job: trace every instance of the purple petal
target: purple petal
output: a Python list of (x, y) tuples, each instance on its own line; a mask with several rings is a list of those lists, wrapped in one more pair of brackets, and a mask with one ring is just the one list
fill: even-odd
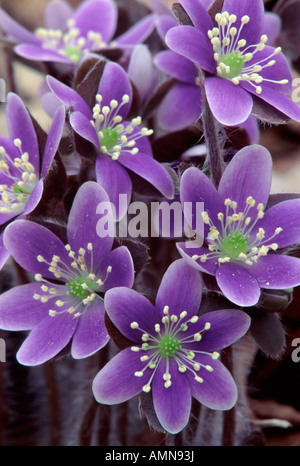
[(170, 28), (178, 26), (178, 24), (175, 18), (169, 14), (163, 14), (157, 18), (156, 21), (156, 29), (159, 35), (163, 42), (165, 39), (166, 33), (167, 33)]
[(276, 40), (279, 36), (281, 31), (282, 23), (280, 16), (275, 13), (271, 12), (265, 12), (264, 14), (263, 33), (267, 35), (268, 39), (268, 43), (269, 45), (273, 45), (276, 41)]
[(38, 44), (42, 43), (40, 39), (32, 33), (10, 17), (3, 9), (0, 9), (0, 20), (1, 28), (7, 33), (9, 37), (19, 42), (25, 42)]
[[(167, 199), (172, 199), (174, 195), (174, 185), (172, 179), (169, 174), (167, 170), (158, 162), (154, 158), (150, 157), (146, 154), (140, 152), (136, 155), (129, 154), (122, 152), (118, 158), (118, 162), (123, 166), (127, 168), (137, 174), (150, 183), (164, 195)], [(137, 148), (141, 141), (142, 137), (136, 144)]]
[[(99, 85), (97, 93), (101, 95), (102, 99), (101, 106), (110, 106), (110, 102), (114, 99), (120, 104), (122, 103), (122, 98), (125, 94), (129, 96), (129, 102), (122, 105), (122, 106), (117, 113), (124, 118), (126, 117), (129, 111), (131, 105), (132, 99), (132, 88), (127, 74), (121, 66), (116, 63), (112, 62), (108, 62), (105, 67)], [(114, 84), (112, 87), (112, 82)]]
[[(62, 241), (48, 229), (34, 222), (23, 220), (16, 220), (6, 227), (4, 235), (4, 244), (8, 251), (19, 264), (26, 270), (33, 273), (39, 273), (48, 278), (54, 278), (53, 274), (48, 269), (50, 263), (54, 254), (59, 256), (63, 262), (70, 263), (70, 259)], [(37, 255), (42, 255), (48, 264), (37, 260)]]
[(70, 123), (75, 132), (85, 139), (89, 141), (94, 144), (97, 149), (100, 149), (100, 145), (98, 137), (95, 129), (92, 125), (91, 122), (85, 115), (78, 111), (74, 111), (70, 116)]
[(93, 382), (92, 388), (95, 398), (99, 403), (111, 405), (121, 403), (128, 400), (137, 395), (142, 391), (142, 387), (147, 383), (147, 374), (149, 378), (151, 373), (150, 369), (146, 370), (143, 377), (136, 377), (134, 373), (143, 369), (145, 363), (140, 361), (140, 353), (133, 352), (130, 348), (127, 348), (119, 353), (104, 366), (96, 376)]
[(214, 27), (212, 20), (207, 11), (205, 7), (200, 0), (180, 0), (180, 3), (188, 14), (193, 23), (195, 27), (201, 31), (207, 36), (207, 31)]
[(192, 325), (186, 333), (188, 337), (188, 331), (193, 332), (193, 334), (202, 330), (207, 322), (211, 323), (211, 328), (203, 333), (201, 341), (197, 343), (186, 344), (185, 347), (192, 350), (196, 350), (210, 352), (218, 351), (223, 349), (234, 343), (242, 337), (248, 331), (251, 321), (250, 317), (244, 312), (233, 309), (223, 309), (206, 313), (204, 315), (200, 315), (198, 322)]
[(192, 259), (193, 256), (199, 256), (207, 254), (210, 251), (205, 247), (196, 247), (198, 246), (192, 247), (194, 243), (189, 243), (189, 247), (186, 243), (181, 242), (176, 244), (178, 250), (183, 259), (192, 267), (201, 272), (207, 273), (211, 275), (215, 275), (218, 267), (218, 261), (213, 259), (208, 259), (204, 264), (199, 260)]
[(163, 311), (165, 306), (169, 306), (169, 311), (170, 315), (174, 314), (179, 316), (182, 311), (186, 311), (191, 316), (198, 314), (202, 295), (202, 278), (200, 273), (195, 269), (189, 266), (182, 258), (173, 262), (168, 268), (163, 277), (157, 293), (156, 302), (155, 306), (158, 312), (163, 316)]
[(20, 56), (30, 60), (41, 61), (41, 62), (46, 61), (53, 62), (66, 63), (64, 64), (74, 65), (71, 59), (64, 55), (38, 45), (28, 44), (22, 44), (15, 47), (15, 52)]
[(65, 31), (67, 20), (72, 16), (73, 12), (73, 8), (67, 2), (60, 0), (51, 0), (45, 7), (44, 21), (46, 29), (60, 29), (61, 31)]
[(159, 322), (160, 318), (151, 302), (147, 298), (136, 291), (126, 287), (120, 287), (118, 288), (113, 288), (107, 291), (104, 298), (104, 303), (107, 314), (117, 328), (129, 339), (138, 343), (142, 343), (141, 337), (143, 333), (138, 329), (132, 329), (130, 325), (133, 322), (137, 322), (144, 331), (153, 334), (155, 324)]
[(213, 369), (212, 373), (201, 367), (199, 374), (203, 379), (202, 383), (197, 382), (194, 378), (193, 374), (189, 371), (187, 371), (187, 376), (189, 380), (192, 396), (198, 400), (202, 404), (211, 409), (220, 410), (227, 410), (232, 408), (235, 404), (237, 400), (237, 387), (230, 373), (220, 361), (216, 360), (212, 360), (210, 356), (204, 355), (199, 355), (194, 359), (205, 365), (210, 365)]
[(189, 420), (191, 405), (191, 393), (189, 383), (186, 374), (182, 374), (178, 371), (178, 367), (176, 361), (170, 361), (170, 373), (172, 382), (171, 386), (167, 388), (164, 386), (165, 382), (163, 376), (166, 371), (166, 365), (165, 360), (162, 360), (157, 369), (152, 383), (152, 387), (154, 408), (159, 421), (166, 431), (174, 434), (181, 431), (185, 427)]
[(215, 74), (216, 68), (216, 63), (213, 57), (213, 52), (212, 45), (207, 40), (206, 30), (203, 33), (191, 26), (176, 26), (168, 31), (165, 38), (167, 44), (170, 49), (182, 55), (196, 64), (202, 69)]
[[(120, 220), (126, 213), (131, 197), (132, 189), (132, 185), (130, 177), (126, 169), (116, 161), (111, 159), (109, 156), (99, 153), (96, 160), (96, 175), (98, 183), (103, 187), (108, 194), (110, 200), (116, 211), (116, 218)], [(125, 197), (125, 202), (121, 202), (121, 194), (123, 200)]]
[(55, 113), (52, 122), (48, 135), (43, 156), (41, 172), (41, 178), (45, 177), (51, 165), (59, 146), (64, 128), (65, 120), (65, 110), (63, 106), (60, 106)]
[(257, 120), (254, 116), (250, 115), (247, 120), (240, 125), (240, 127), (244, 129), (247, 133), (249, 138), (250, 144), (256, 144), (259, 142), (260, 136), (260, 130), (259, 125)]
[[(250, 195), (254, 198), (257, 204), (261, 203), (266, 206), (268, 200), (271, 186), (272, 176), (272, 158), (268, 150), (259, 145), (252, 145), (243, 148), (235, 155), (223, 173), (219, 186), (219, 192), (225, 201), (226, 197), (237, 202), (237, 212), (243, 212), (246, 206), (246, 200)], [(249, 210), (249, 216), (256, 220), (257, 214), (256, 208)]]
[[(79, 248), (83, 248), (87, 251), (85, 259), (90, 267), (93, 263), (93, 270), (95, 274), (106, 256), (111, 250), (113, 242), (113, 236), (109, 235), (101, 237), (98, 233), (97, 225), (99, 218), (97, 214), (97, 209), (100, 203), (104, 203), (107, 207), (110, 202), (106, 192), (98, 183), (90, 181), (83, 184), (78, 190), (72, 205), (68, 220), (67, 229), (68, 242), (77, 255)], [(86, 249), (90, 242), (94, 248), (91, 253)], [(113, 222), (113, 216), (111, 211), (111, 218)]]
[(122, 46), (135, 45), (144, 42), (149, 36), (153, 32), (155, 23), (154, 19), (154, 15), (149, 15), (139, 21), (133, 26), (123, 34), (115, 39), (117, 46)]
[(5, 247), (3, 241), (3, 237), (4, 233), (2, 232), (0, 235), (0, 270), (1, 270), (7, 261), (9, 257), (10, 254), (9, 253)]
[(28, 153), (30, 162), (34, 167), (36, 172), (39, 173), (39, 148), (36, 133), (29, 113), (20, 97), (13, 93), (9, 93), (7, 97), (7, 104), (6, 111), (8, 128), (11, 140), (20, 139), (22, 143), (21, 150)]
[[(151, 10), (160, 15), (166, 15), (170, 16), (171, 12), (168, 5), (163, 1), (165, 0), (150, 0), (150, 2), (149, 2)], [(175, 21), (176, 21), (174, 17), (173, 19)]]
[(182, 82), (195, 85), (195, 81), (197, 76), (197, 70), (195, 66), (191, 61), (180, 55), (174, 52), (165, 50), (161, 52), (156, 55), (154, 61), (156, 65), (161, 71), (170, 76)]
[(49, 360), (61, 351), (69, 342), (76, 328), (78, 321), (74, 317), (67, 313), (63, 313), (54, 317), (47, 316), (39, 323), (32, 330), (21, 346), (17, 354), (18, 362), (24, 365), (33, 366), (41, 364)]
[(253, 103), (252, 98), (247, 92), (239, 86), (235, 85), (230, 81), (226, 79), (217, 77), (207, 77), (205, 80), (205, 89), (208, 102), (211, 110), (216, 119), (225, 126), (236, 126), (244, 122), (249, 116), (252, 110)]
[(94, 302), (90, 304), (88, 308), (78, 320), (78, 324), (73, 337), (72, 342), (71, 353), (73, 358), (78, 359), (88, 357), (106, 345), (109, 340), (109, 336), (104, 323), (104, 315), (105, 311), (103, 302), (96, 298)]
[[(253, 230), (252, 237), (254, 237), (258, 230), (258, 228), (263, 228), (265, 232), (264, 244), (269, 244), (273, 242), (277, 244), (279, 248), (290, 246), (300, 241), (300, 220), (299, 216), (300, 210), (300, 199), (295, 199), (293, 200), (287, 200), (275, 205), (266, 211), (262, 220), (257, 224), (257, 228)], [(280, 227), (283, 229), (280, 233), (274, 236), (275, 230)], [(274, 239), (270, 240), (271, 236)]]
[[(14, 165), (13, 163), (14, 159), (20, 156), (20, 155), (19, 151), (10, 138), (2, 135), (0, 135), (0, 146), (3, 146), (5, 150), (8, 155), (10, 160), (8, 160), (8, 162), (10, 166), (10, 172), (13, 172), (14, 175), (18, 173), (18, 171)], [(3, 176), (3, 173), (0, 173), (1, 176)]]
[(39, 203), (42, 196), (44, 187), (43, 182), (43, 180), (39, 180), (32, 191), (24, 209), (24, 214), (27, 215), (33, 211), (34, 209), (38, 204)]
[[(183, 207), (187, 223), (201, 236), (203, 236), (203, 222), (201, 214), (202, 210), (206, 211), (216, 227), (219, 223), (217, 214), (224, 211), (224, 205), (221, 197), (214, 185), (206, 175), (202, 171), (195, 167), (190, 167), (183, 174), (181, 180), (180, 192), (181, 196), (181, 203)], [(192, 203), (192, 212), (188, 208), (190, 204), (188, 203)]]
[(221, 265), (217, 270), (216, 277), (218, 285), (225, 296), (232, 302), (240, 306), (253, 306), (258, 302), (260, 295), (260, 288), (256, 280), (251, 273), (250, 265), (246, 270), (243, 266), (233, 262), (229, 262)]
[(80, 95), (71, 88), (51, 76), (47, 76), (47, 82), (50, 89), (56, 96), (67, 108), (72, 107), (76, 112), (76, 110), (82, 113), (90, 120), (92, 119), (92, 112), (90, 108), (86, 102), (82, 99)]
[(79, 28), (81, 32), (81, 35), (87, 36), (89, 31), (97, 32), (101, 33), (102, 37), (105, 42), (109, 42), (112, 38), (115, 32), (117, 24), (117, 8), (114, 2), (109, 0), (90, 0), (83, 2), (75, 12), (73, 16), (75, 23), (75, 27)]
[(300, 285), (300, 259), (295, 257), (276, 254), (268, 254), (267, 256), (259, 258), (258, 262), (251, 266), (250, 272), (255, 278), (261, 288), (280, 289), (292, 288), (296, 286)]
[[(274, 56), (272, 56), (275, 49), (270, 46), (266, 46), (263, 50), (254, 55), (253, 59), (248, 62), (246, 66), (252, 67), (258, 62), (262, 66), (268, 63), (272, 58), (275, 62), (273, 66), (269, 66), (262, 69), (259, 74), (263, 79), (262, 85), (263, 93), (265, 86), (272, 88), (278, 92), (288, 95), (292, 94), (293, 86), (293, 79), (288, 61), (282, 53), (277, 54)], [(280, 81), (287, 78), (288, 82), (287, 84), (279, 84), (275, 81)]]
[(160, 104), (157, 114), (158, 125), (165, 131), (178, 131), (194, 124), (198, 119), (202, 111), (202, 96), (200, 88), (189, 84), (176, 83), (168, 92)]
[(142, 102), (144, 102), (149, 96), (153, 90), (156, 84), (157, 80), (157, 71), (154, 67), (152, 54), (147, 46), (143, 44), (141, 44), (134, 47), (130, 59), (127, 72), (130, 79), (133, 82), (137, 89)]
[(31, 329), (41, 321), (45, 317), (48, 315), (49, 307), (49, 303), (43, 303), (39, 300), (34, 300), (33, 295), (41, 293), (41, 283), (28, 283), (30, 284), (21, 285), (13, 288), (0, 295), (0, 328), (7, 330), (27, 330)]
[[(264, 84), (262, 92), (258, 97), (274, 107), (278, 110), (286, 115), (290, 118), (296, 121), (300, 121), (300, 106), (295, 102), (288, 97), (271, 88)], [(241, 85), (244, 89), (255, 95), (257, 95), (255, 90), (252, 86), (245, 82)]]
[[(133, 261), (131, 255), (129, 251), (124, 245), (115, 249), (108, 254), (103, 263), (101, 269), (103, 274), (102, 281), (106, 280), (102, 288), (104, 292), (115, 287), (127, 287), (132, 288), (134, 281), (134, 268)], [(111, 267), (111, 271), (105, 279), (108, 267)]]
[(244, 0), (224, 0), (222, 11), (227, 11), (229, 15), (234, 14), (237, 16), (237, 21), (235, 24), (238, 29), (239, 29), (241, 19), (245, 15), (250, 16), (250, 21), (243, 28), (240, 38), (247, 40), (247, 45), (259, 43), (263, 31), (264, 15), (264, 6), (262, 0), (252, 0), (249, 3)]

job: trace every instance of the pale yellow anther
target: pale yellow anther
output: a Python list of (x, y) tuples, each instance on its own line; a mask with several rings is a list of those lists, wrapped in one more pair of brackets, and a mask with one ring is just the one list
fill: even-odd
[(251, 18), (247, 15), (244, 15), (241, 19), (241, 21), (244, 25), (248, 23), (249, 23), (250, 19)]

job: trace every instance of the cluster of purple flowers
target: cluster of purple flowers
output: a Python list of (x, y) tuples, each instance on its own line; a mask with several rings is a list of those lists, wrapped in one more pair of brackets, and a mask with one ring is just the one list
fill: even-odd
[[(153, 0), (136, 22), (120, 33), (118, 5), (112, 0), (84, 0), (75, 11), (64, 0), (52, 0), (45, 10), (45, 25), (29, 32), (0, 8), (0, 27), (3, 37), (13, 49), (15, 60), (44, 63), (46, 69), (42, 103), (53, 120), (48, 134), (44, 134), (17, 93), (8, 92), (6, 113), (9, 136), (0, 136), (0, 267), (9, 267), (16, 262), (26, 273), (28, 281), (0, 294), (0, 328), (9, 331), (29, 331), (17, 354), (18, 362), (31, 367), (51, 360), (67, 347), (74, 359), (87, 358), (107, 345), (122, 342), (119, 352), (96, 374), (91, 389), (97, 401), (104, 404), (118, 404), (142, 393), (153, 400), (153, 411), (163, 430), (172, 433), (179, 433), (189, 423), (192, 398), (213, 410), (231, 410), (237, 401), (238, 391), (233, 376), (220, 359), (220, 351), (236, 342), (250, 330), (252, 308), (260, 308), (262, 293), (293, 288), (300, 285), (300, 259), (288, 252), (300, 242), (300, 198), (284, 198), (271, 196), (272, 158), (267, 149), (258, 144), (258, 119), (273, 120), (274, 114), (300, 122), (300, 107), (291, 100), (292, 74), (287, 60), (275, 43), (280, 24), (276, 15), (265, 12), (262, 0), (179, 0), (172, 11), (162, 2)], [(123, 241), (116, 235), (99, 235), (97, 206), (101, 203), (107, 205), (107, 216), (115, 225), (125, 217), (130, 200), (171, 202), (178, 200), (192, 206), (193, 214), (186, 219), (196, 238), (171, 239), (172, 253), (161, 266), (150, 237), (141, 265), (137, 257), (146, 240)], [(233, 129), (245, 131), (247, 143), (240, 147), (225, 147), (208, 129), (207, 118), (222, 132), (221, 141)], [(226, 308), (201, 305), (210, 293), (226, 299)], [(156, 276), (151, 294), (143, 273), (152, 267)], [(202, 224), (196, 222), (198, 202), (203, 203)], [(204, 161), (197, 156), (201, 137), (204, 143)], [(223, 167), (216, 185), (212, 172), (215, 167)], [(127, 203), (119, 209), (119, 197), (126, 196)], [(64, 139), (73, 150), (66, 155)], [(195, 149), (197, 155), (186, 158)], [(151, 260), (156, 255), (156, 266)]]

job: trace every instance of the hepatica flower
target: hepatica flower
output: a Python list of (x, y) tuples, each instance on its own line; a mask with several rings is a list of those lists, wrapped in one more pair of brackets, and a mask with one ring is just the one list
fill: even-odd
[(188, 422), (192, 397), (212, 409), (225, 410), (232, 408), (237, 400), (237, 390), (232, 376), (218, 359), (219, 355), (218, 351), (233, 343), (245, 334), (248, 329), (250, 318), (244, 313), (237, 310), (220, 310), (198, 316), (202, 292), (202, 275), (179, 259), (171, 264), (163, 278), (157, 294), (155, 306), (146, 298), (135, 291), (121, 287), (108, 291), (105, 297), (105, 304), (108, 315), (117, 328), (132, 342), (132, 346), (121, 351), (98, 373), (93, 382), (93, 391), (97, 401), (109, 405), (123, 402), (142, 392), (152, 392), (154, 407), (157, 416), (164, 429), (172, 433), (180, 432)]
[[(43, 192), (43, 180), (47, 174), (57, 150), (64, 127), (65, 117), (65, 111), (62, 105), (55, 113), (47, 138), (43, 154), (40, 153), (37, 135), (30, 115), (21, 99), (15, 93), (8, 93), (7, 100), (6, 114), (9, 137), (0, 135), (0, 226), (8, 222), (32, 212), (39, 202)], [(1, 267), (8, 257), (8, 252), (3, 246), (3, 232), (0, 236), (0, 261)]]
[(166, 33), (166, 43), (174, 51), (191, 60), (194, 64), (205, 72), (204, 86), (208, 102), (212, 112), (217, 120), (223, 124), (229, 126), (237, 125), (245, 121), (251, 113), (253, 105), (253, 96), (258, 97), (289, 117), (299, 121), (300, 117), (299, 106), (288, 97), (292, 91), (292, 75), (287, 61), (282, 53), (280, 47), (274, 48), (267, 44), (268, 36), (263, 33), (264, 23), (264, 8), (262, 0), (253, 0), (249, 2), (242, 0), (224, 0), (222, 11), (216, 14), (213, 22), (200, 0), (180, 0), (182, 5), (188, 14), (194, 26), (183, 25), (172, 28)]
[(12, 256), (22, 267), (35, 275), (36, 282), (15, 287), (0, 295), (0, 328), (8, 330), (31, 330), (18, 352), (17, 357), (19, 362), (26, 365), (35, 365), (43, 363), (53, 357), (71, 341), (71, 353), (74, 358), (83, 358), (92, 354), (107, 343), (109, 338), (104, 323), (104, 308), (103, 297), (106, 291), (115, 286), (132, 286), (134, 277), (132, 258), (127, 248), (122, 246), (112, 250), (114, 237), (108, 236), (98, 237), (96, 230), (97, 219), (96, 208), (100, 202), (109, 202), (106, 192), (96, 182), (87, 182), (80, 187), (73, 202), (67, 226), (67, 244), (45, 227), (27, 220), (18, 220), (7, 227), (4, 237), (5, 245)]
[[(131, 197), (132, 187), (130, 176), (126, 169), (134, 172), (157, 188), (165, 197), (172, 198), (174, 194), (174, 188), (172, 180), (166, 169), (153, 158), (152, 150), (148, 137), (152, 134), (152, 130), (142, 126), (142, 122), (139, 116), (132, 119), (126, 119), (132, 103), (132, 88), (128, 76), (121, 66), (109, 61), (105, 66), (94, 101), (93, 108), (89, 107), (79, 94), (49, 75), (48, 78), (48, 86), (61, 102), (71, 109), (70, 122), (75, 132), (87, 140), (93, 143), (97, 152), (96, 167), (96, 174), (97, 180), (107, 192), (112, 202), (117, 208), (120, 194), (126, 194), (129, 203)], [(122, 211), (117, 213), (120, 217), (126, 212), (127, 204)]]
[[(241, 306), (253, 306), (258, 302), (261, 288), (272, 289), (284, 289), (300, 285), (300, 259), (280, 253), (280, 249), (290, 246), (300, 241), (300, 200), (287, 200), (267, 208), (271, 183), (272, 167), (272, 160), (268, 151), (263, 146), (253, 145), (244, 148), (237, 153), (226, 168), (221, 179), (218, 190), (204, 173), (193, 167), (186, 170), (182, 176), (180, 190), (182, 203), (189, 202), (195, 207), (197, 202), (204, 202), (204, 213), (203, 211), (205, 245), (198, 247), (191, 243), (178, 243), (178, 249), (184, 259), (192, 266), (203, 272), (214, 275), (221, 290), (228, 299)], [(201, 224), (194, 221), (191, 227), (201, 235)], [(193, 214), (198, 216), (194, 208)]]
[(1, 27), (11, 39), (21, 43), (15, 47), (16, 54), (31, 60), (46, 61), (70, 64), (77, 64), (88, 52), (97, 52), (110, 47), (121, 47), (135, 44), (143, 41), (153, 31), (153, 20), (152, 15), (147, 16), (122, 35), (116, 38), (112, 44), (117, 27), (118, 13), (116, 5), (112, 0), (88, 0), (84, 2), (74, 11), (66, 1), (54, 0), (47, 5), (45, 12), (45, 27), (40, 27), (34, 32), (29, 31), (15, 21), (4, 11), (0, 9), (0, 19)]

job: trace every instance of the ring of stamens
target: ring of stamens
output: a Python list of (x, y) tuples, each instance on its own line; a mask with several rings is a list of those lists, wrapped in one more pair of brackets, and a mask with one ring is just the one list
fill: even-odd
[[(183, 332), (185, 332), (194, 324), (199, 320), (198, 315), (187, 319), (187, 312), (183, 311), (179, 316), (169, 313), (169, 306), (165, 306), (163, 312), (164, 315), (159, 323), (154, 325), (153, 334), (145, 331), (141, 328), (137, 322), (131, 322), (131, 328), (141, 332), (141, 339), (143, 343), (139, 346), (132, 346), (131, 350), (135, 352), (141, 352), (140, 362), (145, 362), (145, 366), (140, 370), (133, 373), (137, 377), (144, 377), (146, 369), (151, 369), (152, 373), (143, 388), (144, 393), (151, 391), (151, 383), (158, 367), (163, 359), (166, 363), (166, 370), (163, 375), (164, 387), (169, 388), (172, 384), (170, 369), (170, 360), (174, 360), (177, 364), (178, 370), (182, 375), (187, 371), (191, 372), (197, 382), (203, 383), (205, 379), (205, 373), (202, 375), (203, 369), (212, 373), (213, 367), (207, 364), (203, 364), (195, 360), (197, 354), (209, 355), (214, 360), (218, 359), (219, 352), (208, 353), (204, 351), (185, 348), (185, 345), (201, 341), (203, 334), (211, 328), (211, 324), (207, 321), (202, 329), (185, 337)], [(200, 368), (202, 377), (199, 374)]]
[[(215, 19), (218, 26), (208, 31), (208, 36), (211, 41), (214, 53), (214, 58), (216, 62), (216, 71), (219, 76), (228, 80), (237, 86), (241, 81), (246, 81), (255, 88), (257, 94), (262, 94), (262, 87), (259, 85), (263, 82), (270, 82), (282, 85), (286, 84), (290, 81), (286, 79), (276, 81), (271, 79), (263, 78), (260, 74), (263, 69), (274, 66), (277, 61), (273, 58), (282, 51), (280, 47), (275, 48), (273, 52), (267, 57), (260, 59), (259, 52), (263, 50), (268, 40), (267, 35), (263, 34), (258, 44), (247, 44), (246, 40), (242, 38), (242, 31), (252, 19), (247, 15), (242, 16), (239, 28), (233, 25), (238, 21), (236, 15), (226, 12), (216, 14)], [(256, 58), (255, 63), (248, 65), (246, 64)]]
[(0, 148), (0, 172), (4, 174), (7, 178), (8, 184), (4, 184), (0, 185), (0, 213), (7, 214), (16, 213), (20, 211), (23, 211), (28, 199), (38, 180), (34, 167), (29, 160), (29, 154), (22, 151), (22, 143), (20, 139), (15, 139), (14, 144), (18, 149), (20, 153), (20, 157), (16, 157), (13, 161), (2, 145)]
[(67, 32), (57, 29), (48, 29), (40, 27), (35, 32), (36, 36), (41, 39), (43, 48), (53, 50), (64, 56), (68, 57), (72, 62), (77, 63), (80, 61), (83, 56), (92, 50), (99, 50), (104, 48), (108, 45), (103, 40), (102, 36), (99, 32), (89, 31), (86, 37), (80, 36), (81, 32), (79, 28), (77, 28), (74, 19), (69, 19), (67, 23)]
[(208, 248), (210, 252), (206, 254), (191, 256), (195, 260), (204, 263), (209, 259), (217, 259), (220, 264), (232, 261), (251, 266), (252, 264), (257, 262), (260, 257), (267, 255), (269, 251), (276, 251), (278, 248), (278, 244), (272, 240), (281, 233), (282, 229), (281, 227), (276, 228), (273, 234), (267, 238), (264, 229), (260, 227), (255, 235), (255, 239), (250, 236), (254, 228), (257, 228), (257, 224), (264, 216), (264, 206), (259, 202), (256, 207), (257, 213), (254, 221), (249, 215), (250, 211), (255, 208), (256, 202), (250, 195), (246, 200), (246, 205), (243, 212), (237, 212), (237, 203), (228, 198), (224, 202), (226, 209), (225, 213), (220, 212), (217, 216), (221, 226), (218, 227), (214, 225), (206, 211), (202, 212), (202, 216), (205, 224), (209, 226), (209, 231), (207, 237)]
[(121, 152), (126, 152), (136, 156), (139, 150), (135, 142), (142, 137), (153, 135), (153, 130), (143, 127), (139, 128), (142, 122), (141, 117), (134, 118), (129, 122), (123, 122), (123, 118), (119, 114), (120, 110), (124, 105), (129, 103), (130, 99), (128, 95), (124, 93), (121, 103), (114, 99), (110, 100), (110, 105), (101, 106), (103, 97), (99, 94), (97, 94), (96, 101), (97, 102), (93, 108), (93, 120), (91, 120), (91, 125), (95, 128), (98, 138), (101, 152), (110, 156), (113, 160), (117, 160), (119, 157)]
[[(71, 260), (70, 263), (63, 262), (59, 256), (54, 255), (49, 263), (42, 255), (37, 256), (37, 260), (48, 265), (48, 269), (53, 275), (54, 280), (63, 281), (64, 286), (60, 285), (57, 286), (53, 283), (43, 278), (41, 274), (35, 274), (35, 280), (43, 283), (41, 286), (41, 293), (34, 294), (33, 298), (39, 300), (43, 303), (47, 303), (51, 299), (56, 298), (54, 309), (49, 309), (49, 314), (52, 318), (67, 311), (75, 317), (79, 317), (88, 310), (89, 305), (96, 299), (104, 300), (98, 293), (102, 292), (103, 286), (112, 270), (111, 265), (107, 268), (105, 277), (101, 278), (93, 273), (93, 244), (88, 242), (87, 249), (80, 248), (77, 256), (68, 243), (65, 247)], [(88, 253), (90, 257), (90, 262), (88, 266), (85, 258)]]

